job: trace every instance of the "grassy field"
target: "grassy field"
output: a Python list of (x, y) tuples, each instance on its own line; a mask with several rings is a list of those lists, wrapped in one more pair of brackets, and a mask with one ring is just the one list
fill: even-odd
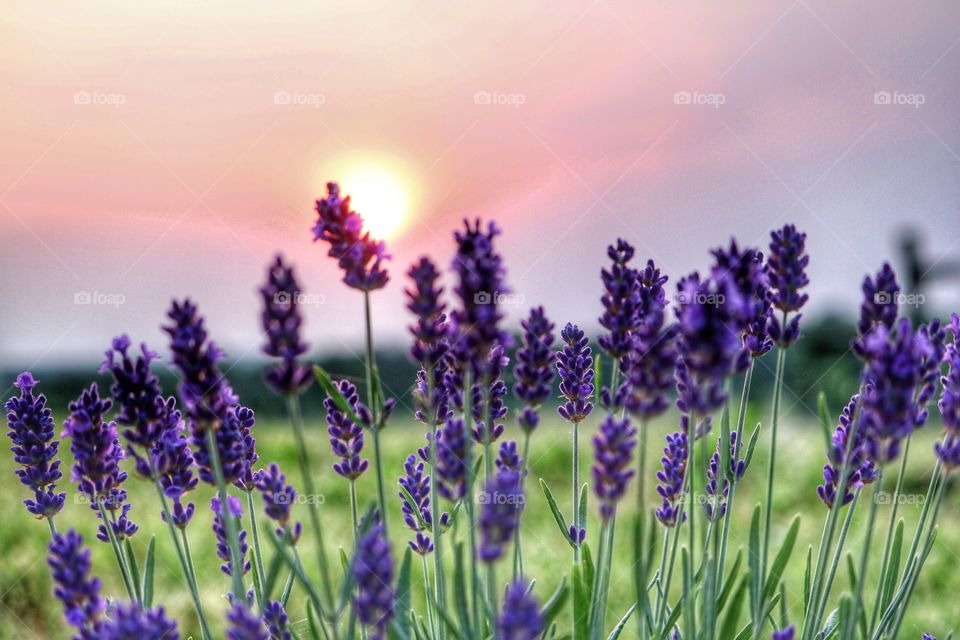
[[(46, 525), (31, 518), (19, 502), (26, 495), (14, 477), (9, 454), (0, 456), (0, 475), (6, 486), (0, 497), (3, 519), (0, 540), (0, 638), (67, 638), (59, 603), (52, 596), (45, 549), (50, 537)], [(527, 574), (537, 579), (536, 593), (546, 599), (569, 568), (572, 553), (558, 532), (536, 479), (546, 478), (563, 507), (569, 504), (570, 431), (558, 420), (546, 420), (533, 437), (531, 455), (532, 470), (522, 531)], [(783, 427), (775, 495), (774, 544), (782, 535), (796, 512), (804, 517), (797, 549), (786, 577), (791, 616), (799, 616), (804, 557), (808, 545), (817, 545), (826, 511), (815, 495), (823, 462), (822, 441), (816, 425), (795, 416)], [(959, 591), (960, 518), (955, 492), (950, 492), (940, 513), (941, 533), (917, 589), (912, 608), (901, 633), (902, 638), (919, 638), (923, 630), (942, 638), (960, 623), (960, 611), (952, 601)], [(142, 555), (153, 532), (158, 537), (157, 598), (179, 622), (185, 638), (198, 634), (187, 588), (182, 581), (173, 548), (159, 517), (157, 500), (150, 485), (132, 476), (127, 483), (133, 508), (131, 515), (142, 527), (134, 539), (136, 551)], [(335, 546), (349, 549), (352, 542), (347, 484), (330, 470), (331, 457), (319, 416), (308, 417), (317, 488), (323, 493), (322, 515), (331, 560)], [(192, 495), (199, 511), (189, 529), (202, 592), (210, 616), (219, 628), (229, 582), (218, 570), (213, 536), (210, 531), (209, 488), (202, 487)], [(105, 594), (121, 598), (124, 592), (110, 548), (94, 539), (95, 517), (88, 507), (75, 501), (71, 486), (67, 505), (57, 521), (61, 529), (74, 525), (94, 548), (93, 567), (103, 581)], [(630, 606), (634, 597), (631, 576), (630, 524), (636, 509), (636, 496), (630, 493), (619, 515), (611, 598), (611, 624)], [(738, 493), (731, 549), (746, 545), (747, 525), (754, 504), (762, 498), (767, 452), (761, 445)], [(298, 485), (294, 442), (285, 423), (257, 424), (256, 432), (261, 462), (277, 461)], [(421, 426), (397, 420), (384, 435), (388, 479), (398, 476), (403, 459), (423, 442)], [(915, 438), (904, 494), (923, 497), (932, 464), (933, 429), (928, 428)], [(394, 509), (389, 515), (395, 555), (399, 555), (408, 533), (403, 527), (394, 483), (387, 486)], [(648, 455), (649, 484), (658, 460), (663, 434), (674, 424), (664, 421), (652, 425)], [(289, 612), (297, 630), (305, 627), (302, 593), (295, 591)], [(848, 539), (848, 548), (858, 550), (863, 537), (866, 509), (862, 509)], [(910, 499), (899, 507), (910, 535), (919, 511), (918, 500)], [(359, 483), (360, 500), (372, 499), (375, 494), (373, 467)], [(882, 544), (889, 506), (881, 506), (874, 540)], [(591, 504), (588, 541), (595, 546), (597, 533), (595, 505)], [(300, 544), (307, 568), (315, 567), (311, 540)], [(588, 477), (590, 438), (581, 439), (588, 444), (582, 460), (582, 477)], [(840, 571), (834, 593), (848, 588), (847, 575)], [(416, 594), (422, 596), (419, 563), (414, 563)], [(306, 507), (299, 507), (299, 518), (306, 523)], [(635, 627), (630, 625), (622, 637), (633, 637)], [(588, 421), (587, 434), (595, 427), (595, 421)]]

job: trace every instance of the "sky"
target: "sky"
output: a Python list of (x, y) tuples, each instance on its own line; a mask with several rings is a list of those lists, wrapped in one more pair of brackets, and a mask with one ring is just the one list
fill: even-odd
[[(160, 1), (59, 3), (0, 1), (0, 240), (0, 360), (6, 368), (94, 362), (119, 332), (165, 349), (160, 326), (172, 298), (190, 296), (198, 303), (214, 336), (234, 358), (256, 358), (262, 342), (257, 291), (267, 263), (278, 251), (294, 263), (306, 294), (306, 332), (315, 354), (361, 350), (363, 297), (345, 287), (324, 246), (312, 243), (313, 205), (329, 179), (361, 186), (393, 254), (389, 287), (374, 294), (375, 336), (381, 344), (402, 344), (410, 318), (403, 308), (404, 271), (423, 253), (448, 266), (453, 250), (452, 232), (464, 217), (495, 219), (504, 230), (500, 243), (512, 290), (507, 319), (514, 327), (531, 305), (543, 304), (555, 322), (574, 321), (596, 333), (604, 248), (621, 236), (636, 246), (640, 260), (653, 259), (674, 279), (708, 265), (708, 250), (735, 236), (744, 244), (766, 245), (769, 229), (792, 221), (809, 234), (811, 312), (856, 312), (863, 276), (896, 256), (897, 238), (907, 224), (918, 228), (931, 263), (960, 258), (960, 120), (960, 5), (954, 2), (853, 1), (631, 2), (318, 2)], [(960, 307), (955, 281), (929, 292), (937, 312)]]

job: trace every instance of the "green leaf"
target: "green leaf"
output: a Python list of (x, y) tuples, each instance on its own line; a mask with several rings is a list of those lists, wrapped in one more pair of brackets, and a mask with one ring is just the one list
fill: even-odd
[(355, 425), (364, 425), (364, 422), (357, 416), (352, 407), (345, 397), (341, 393), (330, 375), (319, 365), (314, 365), (314, 372), (318, 382), (324, 390), (327, 395), (337, 406), (338, 410), (345, 414)]
[(758, 440), (760, 431), (760, 424), (758, 423), (751, 435), (746, 448), (744, 458), (744, 473), (750, 466)]
[(411, 573), (412, 551), (408, 545), (405, 550), (398, 577), (396, 592), (396, 610), (400, 613), (395, 618), (395, 627), (398, 633), (405, 637), (409, 637), (410, 629), (408, 612), (411, 610), (411, 602), (412, 598), (411, 589)]
[(562, 513), (554, 497), (545, 480), (541, 478), (540, 483), (541, 488), (547, 500), (549, 507), (560, 530), (563, 537), (571, 547), (575, 547), (573, 543), (570, 539), (569, 530)]
[(898, 521), (888, 563), (888, 572), (886, 576), (881, 599), (880, 611), (885, 611), (893, 596), (894, 591), (899, 573), (902, 557), (902, 549), (904, 526), (904, 522), (902, 518)]
[(440, 616), (443, 620), (447, 628), (457, 640), (464, 640), (464, 638), (452, 617), (445, 607), (438, 605), (436, 609)]
[(798, 535), (801, 518), (799, 514), (794, 517), (789, 530), (771, 566), (768, 574), (764, 591), (764, 600), (772, 598), (777, 589), (784, 570), (792, 553)]
[(595, 565), (592, 559), (592, 554), (588, 543), (584, 542), (581, 546), (581, 557), (582, 575), (587, 587), (589, 595), (593, 598), (593, 587), (595, 580)]
[(142, 587), (144, 609), (152, 608), (154, 592), (155, 556), (155, 536), (152, 535), (148, 544), (145, 559), (145, 564)]
[(848, 572), (848, 578), (851, 592), (855, 592), (857, 585), (857, 571), (854, 565), (854, 561), (852, 553), (848, 551), (845, 556), (847, 572)]
[(829, 452), (832, 447), (832, 437), (834, 426), (831, 413), (828, 406), (825, 393), (821, 391), (818, 396), (818, 406), (819, 420), (821, 428), (821, 434), (824, 440), (824, 452)]
[(720, 630), (719, 638), (724, 639), (734, 637), (737, 623), (738, 623), (746, 597), (747, 578), (744, 577), (737, 581), (730, 604), (724, 615)]
[(601, 406), (602, 402), (601, 397), (601, 388), (602, 386), (599, 381), (603, 380), (602, 375), (602, 359), (599, 353), (594, 357), (594, 380), (597, 381), (594, 387), (594, 406)]
[(737, 552), (730, 570), (719, 595), (717, 602), (717, 611), (722, 613), (727, 603), (727, 601), (733, 588), (738, 582), (736, 579), (738, 576), (743, 557), (742, 547)]
[(638, 603), (636, 601), (628, 610), (613, 629), (606, 640), (616, 640), (620, 635), (623, 629), (636, 608)]
[(263, 595), (265, 600), (268, 601), (272, 598), (272, 594), (279, 576), (282, 565), (282, 558), (277, 554), (273, 554), (267, 569), (267, 574), (263, 588)]
[(831, 636), (839, 627), (839, 609), (834, 609), (828, 616), (823, 628), (821, 629), (819, 637), (825, 640)]
[(660, 636), (660, 640), (665, 640), (676, 623), (685, 604), (685, 600), (682, 596), (673, 610), (672, 610), (664, 623), (663, 629)]
[(564, 576), (557, 588), (540, 610), (540, 614), (543, 621), (544, 628), (548, 628), (561, 611), (568, 598), (570, 589), (568, 588), (566, 576)]
[(574, 636), (578, 638), (587, 638), (591, 603), (590, 589), (581, 572), (580, 566), (574, 565), (571, 572), (573, 583), (573, 616)]
[(136, 597), (141, 602), (143, 601), (142, 588), (142, 579), (137, 558), (129, 538), (123, 539), (123, 548), (127, 558), (127, 564), (129, 568), (131, 581), (132, 581)]
[(402, 484), (398, 483), (399, 489), (403, 496), (403, 499), (413, 513), (421, 530), (426, 530), (430, 529), (430, 525), (427, 524), (421, 511), (419, 506), (414, 498)]
[[(730, 443), (730, 424), (729, 405), (725, 403), (721, 416), (721, 443)], [(730, 459), (730, 446), (720, 446), (721, 456), (721, 468), (726, 476), (732, 478)]]
[(750, 624), (745, 625), (736, 635), (735, 640), (746, 640), (751, 637), (752, 632), (752, 628)]
[(812, 552), (813, 548), (812, 545), (808, 545), (808, 550), (805, 569), (803, 586), (804, 614), (808, 611), (810, 605), (811, 591)]
[(308, 626), (310, 630), (312, 640), (320, 640), (320, 634), (315, 616), (315, 612), (312, 604), (308, 601), (307, 605), (308, 621)]
[(581, 488), (579, 496), (578, 507), (578, 521), (582, 527), (587, 522), (588, 500), (589, 493), (588, 490), (588, 484), (584, 483)]
[(761, 597), (763, 578), (760, 567), (760, 514), (761, 506), (757, 503), (753, 513), (749, 535), (748, 562), (750, 573), (750, 587), (751, 619), (754, 624), (759, 623), (758, 616), (761, 606)]
[(454, 580), (455, 590), (454, 597), (458, 615), (461, 625), (467, 636), (471, 636), (471, 623), (467, 603), (467, 593), (464, 563), (464, 542), (458, 542), (454, 547)]

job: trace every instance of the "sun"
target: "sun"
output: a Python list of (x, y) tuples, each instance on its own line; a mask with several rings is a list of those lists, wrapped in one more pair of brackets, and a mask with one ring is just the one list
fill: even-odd
[(386, 169), (374, 166), (361, 166), (348, 171), (340, 182), (341, 193), (351, 196), (351, 208), (362, 216), (364, 227), (373, 238), (387, 240), (393, 238), (409, 222), (410, 210), (410, 193), (398, 175)]

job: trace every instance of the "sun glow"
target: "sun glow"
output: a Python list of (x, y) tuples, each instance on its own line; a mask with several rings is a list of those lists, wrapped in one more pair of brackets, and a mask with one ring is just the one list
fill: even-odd
[(411, 200), (409, 191), (397, 174), (386, 169), (374, 166), (359, 166), (346, 173), (340, 184), (342, 193), (350, 196), (352, 209), (360, 214), (364, 222), (364, 228), (369, 231), (372, 238), (389, 240), (402, 230), (409, 220)]

